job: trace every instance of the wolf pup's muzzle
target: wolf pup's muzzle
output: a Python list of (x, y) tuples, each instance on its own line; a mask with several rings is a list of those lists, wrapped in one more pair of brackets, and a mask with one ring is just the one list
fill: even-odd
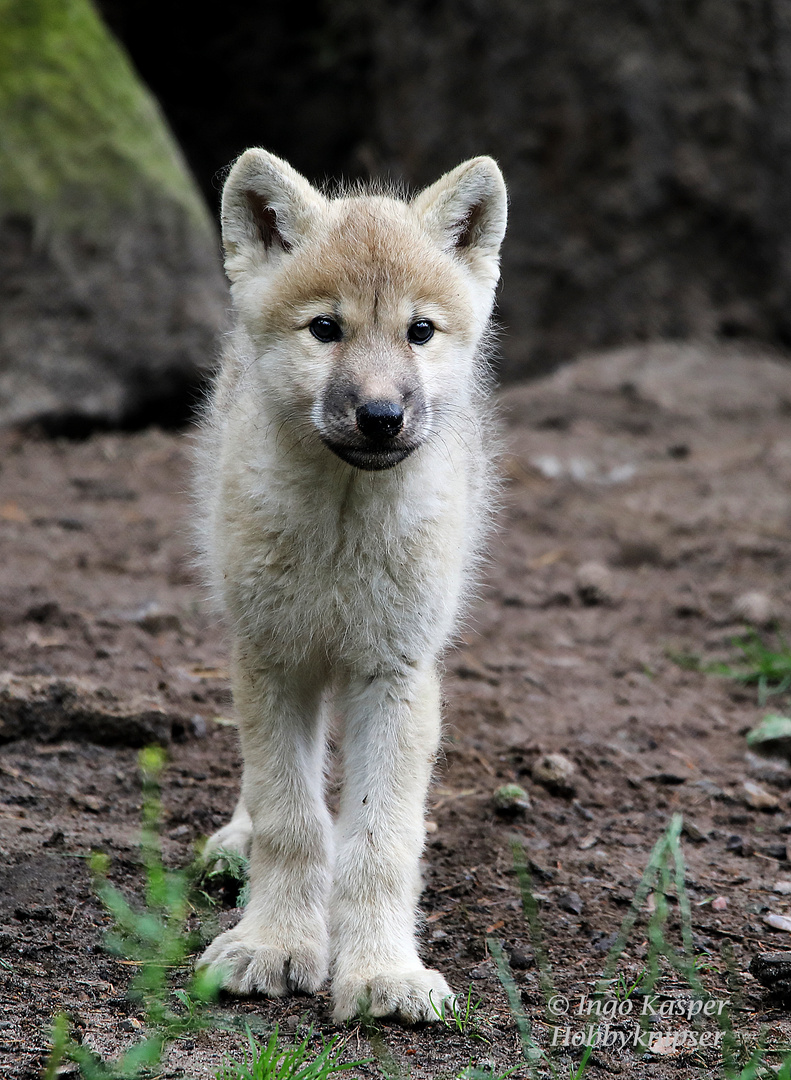
[(339, 409), (337, 398), (329, 394), (325, 406), (325, 427), (322, 438), (326, 446), (345, 462), (363, 470), (372, 471), (388, 469), (400, 463), (420, 445), (423, 440), (425, 405), (422, 394), (411, 390), (404, 395), (404, 401), (379, 398), (360, 402), (356, 394), (347, 399)]

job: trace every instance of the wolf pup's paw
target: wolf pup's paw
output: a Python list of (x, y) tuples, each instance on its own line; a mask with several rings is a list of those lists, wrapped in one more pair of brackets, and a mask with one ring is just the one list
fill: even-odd
[(198, 961), (197, 968), (210, 968), (221, 974), (221, 987), (234, 993), (245, 995), (257, 993), (272, 997), (280, 997), (292, 992), (315, 993), (326, 979), (328, 971), (328, 951), (326, 946), (308, 941), (288, 945), (274, 940), (274, 935), (254, 932), (243, 926), (244, 919), (238, 926), (219, 935), (205, 951)]
[(252, 824), (248, 816), (247, 820), (239, 819), (233, 820), (210, 836), (203, 850), (202, 857), (205, 864), (217, 863), (219, 869), (224, 869), (224, 860), (217, 854), (223, 850), (235, 852), (244, 857), (248, 857), (250, 852), (252, 831)]
[(360, 1014), (366, 1014), (376, 1017), (395, 1015), (410, 1023), (436, 1021), (456, 1008), (456, 999), (443, 976), (436, 970), (420, 968), (410, 971), (370, 976), (354, 974), (333, 980), (333, 997), (335, 1004), (333, 1015), (334, 1021), (343, 1021)]

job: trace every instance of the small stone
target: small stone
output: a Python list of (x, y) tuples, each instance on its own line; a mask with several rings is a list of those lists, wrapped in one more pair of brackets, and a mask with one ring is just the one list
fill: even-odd
[(510, 950), (510, 965), (512, 969), (517, 971), (526, 970), (531, 966), (531, 960), (527, 954), (517, 949)]
[(577, 569), (575, 580), (576, 590), (583, 603), (590, 606), (611, 603), (614, 598), (614, 578), (612, 572), (602, 563), (592, 561), (583, 564)]
[[(527, 861), (527, 868), (534, 879), (543, 882), (550, 882), (554, 880), (555, 876), (555, 871), (539, 863), (534, 858), (529, 857)], [(534, 897), (539, 900), (541, 895), (534, 891)]]
[(134, 615), (132, 621), (148, 633), (154, 636), (167, 631), (181, 631), (181, 624), (178, 616), (174, 613), (163, 610), (158, 604), (153, 603), (146, 606)]
[(618, 937), (617, 931), (612, 933), (613, 934), (603, 936), (592, 942), (593, 948), (600, 952), (605, 953), (609, 951), (615, 943)]
[(540, 756), (534, 763), (531, 770), (533, 780), (554, 791), (566, 795), (574, 794), (575, 789), (572, 778), (576, 770), (575, 764), (562, 754), (556, 753), (548, 753)]
[(494, 968), (491, 960), (488, 960), (473, 969), (470, 973), (470, 977), (477, 980), (491, 977), (494, 973)]
[(431, 935), (432, 940), (437, 941), (445, 940), (449, 936), (447, 932), (441, 929), (435, 929)]
[(582, 914), (583, 904), (581, 897), (575, 892), (571, 891), (569, 892), (560, 894), (557, 898), (557, 905), (563, 910), (576, 915)]
[(791, 917), (772, 913), (764, 916), (764, 922), (771, 927), (778, 930), (791, 933)]
[(682, 831), (688, 838), (694, 842), (704, 842), (708, 840), (708, 835), (700, 829), (691, 821), (685, 818), (682, 827)]
[(70, 801), (78, 808), (92, 813), (99, 814), (103, 808), (101, 801), (96, 797), (88, 795), (84, 795), (77, 793), (73, 793), (70, 797)]
[(292, 1032), (296, 1031), (299, 1025), (299, 1017), (296, 1015), (291, 1015), (285, 1018), (284, 1025), (288, 1031)]
[(773, 623), (776, 617), (774, 604), (768, 595), (759, 591), (748, 591), (738, 596), (735, 600), (733, 606), (734, 617), (753, 626), (765, 627)]
[(206, 720), (201, 714), (195, 714), (190, 718), (189, 725), (191, 733), (195, 738), (201, 739), (206, 737), (208, 728)]
[(718, 896), (712, 900), (711, 906), (713, 911), (722, 911), (726, 910), (728, 903), (727, 898), (723, 896)]
[(762, 953), (753, 957), (748, 968), (749, 972), (763, 985), (776, 993), (787, 995), (791, 989), (791, 952), (779, 952), (777, 953)]
[(56, 916), (50, 907), (46, 905), (33, 905), (29, 907), (18, 906), (14, 910), (14, 917), (20, 921), (51, 922), (56, 922)]
[(495, 791), (493, 798), (496, 812), (504, 816), (515, 816), (524, 812), (530, 808), (530, 802), (528, 794), (520, 785), (512, 783), (503, 785)]
[(791, 881), (787, 880), (781, 879), (774, 883), (772, 888), (775, 893), (782, 895), (791, 895)]
[(737, 834), (731, 834), (726, 841), (726, 850), (734, 854), (747, 857), (753, 854), (753, 846), (741, 836)]
[(746, 805), (754, 809), (773, 811), (779, 809), (779, 800), (777, 796), (768, 792), (758, 784), (751, 780), (745, 780), (743, 783), (743, 799)]

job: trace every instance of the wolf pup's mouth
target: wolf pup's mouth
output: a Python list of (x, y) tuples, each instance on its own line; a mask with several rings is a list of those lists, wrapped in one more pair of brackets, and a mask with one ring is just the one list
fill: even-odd
[(417, 444), (390, 448), (374, 447), (366, 448), (334, 442), (324, 439), (324, 443), (329, 449), (345, 462), (357, 468), (367, 471), (379, 471), (389, 469), (400, 463), (417, 448)]

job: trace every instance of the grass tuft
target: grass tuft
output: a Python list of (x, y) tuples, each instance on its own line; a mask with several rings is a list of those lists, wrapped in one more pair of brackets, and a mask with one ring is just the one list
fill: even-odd
[(669, 652), (667, 656), (682, 668), (719, 675), (747, 685), (757, 685), (759, 703), (762, 707), (769, 697), (785, 693), (791, 689), (791, 647), (784, 639), (779, 638), (779, 647), (773, 648), (766, 644), (757, 633), (753, 632), (743, 637), (734, 639), (732, 644), (741, 654), (732, 662), (720, 662), (706, 663), (695, 654)]
[(217, 1074), (217, 1080), (326, 1080), (340, 1073), (367, 1063), (362, 1061), (344, 1063), (340, 1060), (345, 1045), (339, 1036), (323, 1042), (317, 1054), (311, 1047), (312, 1028), (301, 1042), (285, 1047), (280, 1044), (277, 1025), (266, 1044), (257, 1043), (248, 1028), (247, 1035), (247, 1045), (240, 1058), (228, 1057), (223, 1067)]

